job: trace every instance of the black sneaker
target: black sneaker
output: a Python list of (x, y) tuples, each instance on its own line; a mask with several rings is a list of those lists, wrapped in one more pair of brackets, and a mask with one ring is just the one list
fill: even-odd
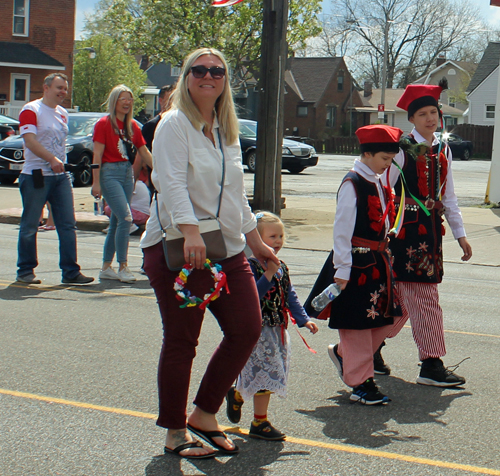
[(382, 343), (378, 349), (373, 355), (374, 373), (380, 375), (390, 375), (391, 370), (389, 366), (386, 365), (383, 358), (381, 354), (381, 350), (384, 345), (385, 347), (385, 342), (382, 342)]
[(250, 437), (273, 441), (278, 441), (286, 439), (286, 435), (276, 429), (271, 425), (269, 421), (265, 421), (257, 426), (251, 424), (249, 434)]
[(343, 381), (343, 361), (342, 357), (338, 354), (338, 344), (334, 344), (336, 345), (329, 345), (328, 348), (328, 353), (332, 361), (338, 370), (339, 376)]
[(416, 381), (418, 384), (441, 387), (453, 387), (465, 384), (466, 380), (465, 378), (457, 375), (451, 370), (445, 367), (441, 359), (437, 358), (430, 358), (422, 361), (420, 374)]
[(237, 401), (235, 397), (235, 391), (236, 393), (235, 387), (231, 387), (228, 392), (226, 396), (226, 400), (227, 404), (226, 411), (227, 416), (230, 422), (235, 423), (239, 423), (241, 416), (241, 408), (244, 402)]
[(78, 275), (73, 278), (64, 278), (62, 279), (62, 283), (67, 284), (86, 284), (90, 283), (94, 281), (94, 278), (85, 276), (83, 274), (79, 273)]
[(384, 395), (379, 391), (377, 386), (372, 378), (368, 378), (363, 384), (353, 388), (353, 392), (350, 397), (351, 402), (357, 402), (366, 405), (372, 405), (385, 404), (391, 401), (388, 397)]

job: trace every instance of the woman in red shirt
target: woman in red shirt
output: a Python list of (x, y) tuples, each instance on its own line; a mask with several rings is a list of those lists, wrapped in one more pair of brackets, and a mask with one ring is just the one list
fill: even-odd
[[(130, 205), (134, 187), (134, 174), (132, 165), (135, 159), (134, 146), (140, 156), (135, 162), (139, 168), (142, 161), (148, 165), (152, 166), (152, 158), (138, 125), (133, 119), (133, 93), (126, 85), (118, 85), (110, 92), (107, 102), (109, 115), (103, 117), (95, 125), (93, 138), (94, 144), (94, 163), (100, 166), (93, 171), (93, 184), (91, 192), (94, 197), (98, 198), (103, 197), (111, 209), (110, 224), (104, 245), (103, 260), (103, 265), (99, 275), (99, 279), (108, 279), (119, 280), (123, 282), (132, 282), (136, 279), (129, 269), (127, 256), (129, 240), (129, 233), (132, 220)], [(115, 253), (119, 264), (118, 273), (111, 266)]]

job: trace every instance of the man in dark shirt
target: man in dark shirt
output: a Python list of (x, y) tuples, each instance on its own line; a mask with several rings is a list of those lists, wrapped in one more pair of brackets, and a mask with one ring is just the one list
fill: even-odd
[(169, 101), (170, 96), (175, 86), (173, 85), (166, 85), (161, 88), (158, 96), (158, 100), (160, 105), (160, 113), (153, 118), (145, 124), (142, 129), (142, 133), (147, 145), (148, 149), (152, 152), (152, 143), (154, 138), (154, 134), (157, 126), (161, 118), (162, 113), (165, 111)]

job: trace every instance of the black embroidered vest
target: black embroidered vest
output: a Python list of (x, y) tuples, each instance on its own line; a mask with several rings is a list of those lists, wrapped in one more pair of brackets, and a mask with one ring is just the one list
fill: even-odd
[[(288, 306), (288, 291), (290, 284), (289, 272), (285, 263), (280, 260), (281, 266), (281, 275), (280, 279), (273, 275), (272, 287), (261, 300), (262, 321), (262, 325), (266, 325), (270, 327), (283, 326), (287, 327), (288, 323), (288, 316), (287, 312)], [(261, 278), (265, 271), (259, 261), (254, 258), (249, 259), (255, 268), (257, 273), (257, 280)]]
[[(445, 210), (433, 208), (429, 210), (429, 216), (417, 205), (406, 202), (405, 206), (403, 226), (398, 236), (391, 239), (390, 248), (394, 257), (393, 267), (397, 281), (408, 282), (441, 283), (443, 275), (442, 239), (444, 231), (442, 214)], [(446, 146), (443, 147), (438, 158), (438, 146), (434, 146), (426, 155), (414, 158), (407, 154), (403, 171), (407, 187), (405, 191), (407, 201), (410, 197), (409, 191), (423, 203), (432, 206), (432, 201), (437, 202), (446, 189), (446, 179), (448, 171), (448, 162), (446, 158)], [(396, 197), (401, 197), (402, 182), (401, 177), (395, 186)], [(410, 142), (417, 143), (413, 137), (409, 136)], [(397, 203), (396, 212), (401, 205)]]

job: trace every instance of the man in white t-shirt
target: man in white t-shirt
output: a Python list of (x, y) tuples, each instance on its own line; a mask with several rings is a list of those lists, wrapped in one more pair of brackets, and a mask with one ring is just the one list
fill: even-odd
[(23, 203), (23, 207), (18, 244), (17, 281), (29, 284), (40, 284), (41, 280), (35, 277), (34, 270), (38, 264), (36, 239), (40, 215), (46, 202), (50, 203), (54, 220), (60, 243), (59, 248), (60, 258), (59, 265), (62, 271), (62, 282), (68, 284), (86, 284), (92, 282), (94, 278), (84, 276), (80, 271), (80, 267), (77, 262), (76, 223), (74, 211), (74, 203), (71, 182), (64, 165), (66, 161), (65, 143), (68, 132), (68, 113), (61, 105), (66, 97), (68, 89), (67, 77), (63, 74), (53, 72), (43, 80), (43, 98), (27, 103), (20, 112), (20, 133), (23, 137), (25, 161), (19, 180), (19, 187)]

